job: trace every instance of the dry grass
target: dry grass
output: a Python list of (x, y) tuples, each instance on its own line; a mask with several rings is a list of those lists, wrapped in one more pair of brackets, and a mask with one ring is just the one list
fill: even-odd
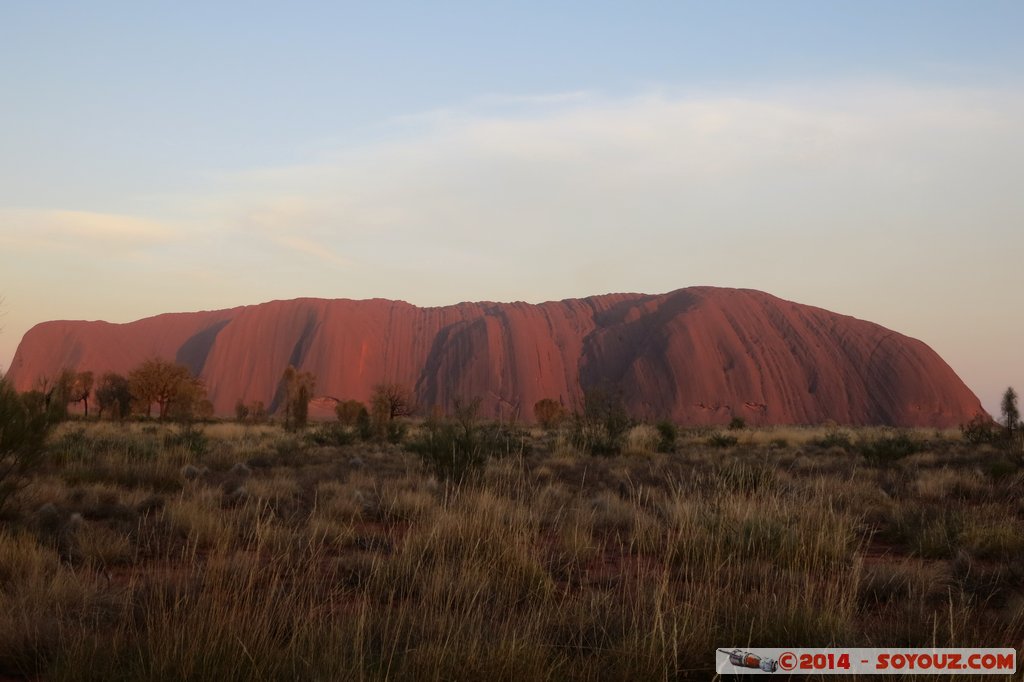
[(888, 430), (849, 431), (850, 447), (818, 444), (836, 429), (739, 430), (735, 447), (709, 448), (706, 435), (683, 434), (675, 454), (656, 453), (658, 432), (646, 426), (632, 429), (622, 457), (584, 457), (560, 434), (534, 433), (530, 454), (488, 461), (477, 476), (458, 483), (439, 481), (399, 446), (316, 447), (302, 437), (266, 426), (210, 425), (200, 439), (165, 426), (66, 425), (52, 437), (49, 463), (22, 493), (0, 532), (0, 677), (82, 680), (189, 679), (710, 679), (715, 646), (1017, 646), (1024, 637), (1024, 516), (1022, 471), (986, 474), (985, 453), (932, 433), (910, 434), (926, 448), (910, 456), (872, 463), (856, 445), (892, 437)]
[(649, 454), (657, 451), (661, 438), (657, 429), (650, 425), (643, 424), (632, 427), (627, 433), (625, 445), (624, 449), (626, 454)]

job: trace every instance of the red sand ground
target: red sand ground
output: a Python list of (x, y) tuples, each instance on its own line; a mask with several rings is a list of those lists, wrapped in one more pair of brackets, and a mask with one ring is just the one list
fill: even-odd
[(158, 356), (186, 364), (205, 381), (218, 414), (231, 414), (237, 400), (272, 402), (283, 369), (290, 363), (317, 376), (317, 395), (323, 398), (367, 400), (375, 383), (395, 381), (414, 389), (420, 406), (449, 406), (454, 398), (481, 396), (485, 415), (531, 420), (533, 403), (542, 398), (561, 399), (570, 409), (580, 406), (583, 388), (608, 382), (621, 388), (630, 413), (639, 418), (669, 417), (684, 424), (719, 424), (741, 415), (749, 424), (809, 424), (831, 419), (843, 424), (951, 427), (982, 411), (979, 400), (936, 353), (923, 343), (862, 320), (786, 301), (758, 291), (695, 287), (659, 295), (615, 294), (532, 305), (524, 303), (468, 303), (423, 309), (401, 301), (296, 299), (219, 311), (161, 315), (127, 324), (57, 321), (37, 325), (23, 338), (7, 375), (21, 391), (32, 388), (41, 375), (53, 376), (63, 367), (125, 373), (148, 357)]

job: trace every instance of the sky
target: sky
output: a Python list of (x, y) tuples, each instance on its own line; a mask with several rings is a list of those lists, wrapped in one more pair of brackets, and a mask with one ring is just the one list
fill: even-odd
[(132, 320), (164, 312), (214, 309), (294, 297), (394, 298), (425, 306), (476, 300), (537, 302), (612, 292), (660, 293), (691, 285), (745, 287), (866, 319), (927, 342), (948, 362), (994, 415), (1007, 384), (1024, 390), (1024, 190), (1024, 51), (1022, 2), (517, 2), (45, 2), (6, 0), (0, 8), (0, 367), (8, 366), (23, 332), (47, 319)]

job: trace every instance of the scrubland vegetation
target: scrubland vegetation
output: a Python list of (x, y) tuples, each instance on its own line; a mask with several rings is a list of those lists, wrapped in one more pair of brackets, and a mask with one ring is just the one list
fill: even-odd
[(259, 423), (66, 422), (53, 429), (0, 514), (0, 678), (53, 680), (666, 679), (711, 680), (716, 646), (1013, 646), (1021, 651), (1024, 629), (1024, 464), (1012, 448), (959, 433), (829, 428), (686, 430), (671, 424), (633, 425), (598, 400), (587, 418), (572, 419), (551, 407), (547, 428), (493, 424), (477, 419), (473, 403), (460, 404), (451, 416), (411, 421), (400, 405), (339, 408), (339, 422), (290, 429)]

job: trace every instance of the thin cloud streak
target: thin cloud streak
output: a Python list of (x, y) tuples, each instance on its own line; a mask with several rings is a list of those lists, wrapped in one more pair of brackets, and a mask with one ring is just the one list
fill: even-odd
[[(850, 220), (901, 215), (909, 202), (921, 215), (924, 195), (938, 205), (981, 199), (1005, 206), (1009, 201), (995, 189), (1021, 164), (1011, 153), (1021, 142), (1015, 121), (1024, 110), (1019, 99), (974, 93), (858, 89), (851, 95), (795, 96), (786, 102), (752, 98), (672, 99), (660, 95), (617, 102), (598, 101), (550, 108), (521, 117), (476, 117), (466, 113), (411, 138), (337, 152), (331, 158), (304, 166), (268, 168), (222, 182), (217, 195), (231, 197), (223, 208), (227, 214), (257, 216), (260, 229), (300, 234), (329, 246), (378, 234), (411, 240), (395, 248), (415, 250), (427, 243), (461, 246), (507, 234), (524, 243), (561, 233), (580, 236), (587, 230), (670, 228), (698, 233), (714, 229), (744, 234), (759, 228), (780, 228), (792, 232), (854, 228)], [(937, 209), (932, 217), (949, 223), (950, 215)], [(273, 208), (279, 200), (292, 203), (289, 211)]]
[(351, 261), (336, 254), (326, 247), (311, 240), (295, 236), (280, 236), (273, 239), (276, 243), (297, 252), (315, 257), (333, 265), (348, 268), (352, 265)]
[(101, 246), (140, 247), (160, 245), (172, 241), (181, 236), (180, 231), (167, 222), (123, 214), (53, 209), (42, 210), (26, 209), (0, 209), (0, 240), (11, 246), (26, 248), (79, 248), (83, 246)]

